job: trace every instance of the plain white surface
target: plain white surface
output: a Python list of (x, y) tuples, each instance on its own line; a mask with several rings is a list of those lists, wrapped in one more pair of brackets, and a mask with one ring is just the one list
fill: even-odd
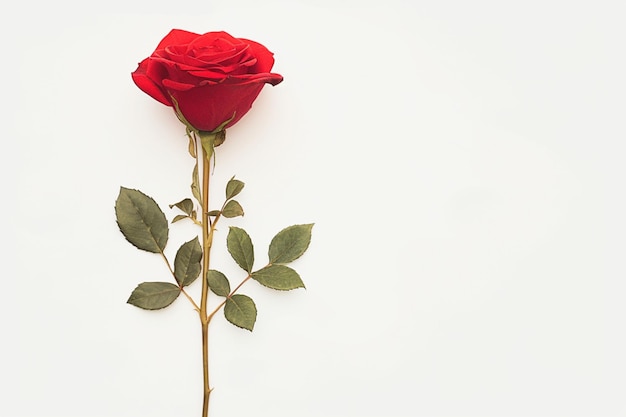
[[(250, 113), (233, 129), (219, 151), (213, 183), (218, 196), (232, 174), (247, 183), (240, 200), (247, 215), (230, 223), (249, 230), (261, 262), (273, 233), (292, 223), (316, 222), (309, 252), (295, 264), (308, 290), (278, 294), (251, 284), (244, 292), (255, 297), (260, 314), (253, 334), (231, 327), (219, 316), (212, 326), (213, 416), (387, 417), (400, 416), (625, 416), (626, 366), (625, 165), (626, 61), (624, 50), (626, 8), (622, 2), (381, 1), (377, 2), (284, 1), (195, 2), (190, 0), (101, 6), (46, 3), (4, 15), (5, 59), (2, 169), (4, 188), (3, 279), (0, 415), (10, 417), (199, 416), (201, 395), (199, 323), (185, 299), (160, 312), (143, 312), (124, 303), (136, 283), (169, 278), (160, 258), (132, 249), (116, 228), (113, 206), (120, 185), (138, 188), (154, 197), (171, 219), (167, 205), (187, 196), (191, 164), (182, 127), (169, 109), (146, 96), (131, 82), (130, 73), (172, 27), (201, 32), (220, 30), (259, 41), (276, 53), (275, 70), (286, 78), (278, 87), (266, 87)], [(214, 266), (236, 277), (239, 272), (224, 250), (225, 223), (217, 238)], [(192, 226), (172, 226), (169, 254), (196, 232)]]

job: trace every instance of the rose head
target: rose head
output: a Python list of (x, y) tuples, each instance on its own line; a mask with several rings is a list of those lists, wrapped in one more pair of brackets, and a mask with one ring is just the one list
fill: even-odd
[(273, 53), (262, 45), (251, 40), (235, 38), (225, 32), (211, 32), (201, 35), (181, 30), (174, 29), (161, 41), (151, 56), (142, 61), (131, 76), (138, 87), (157, 101), (172, 107), (176, 106), (186, 121), (195, 129), (201, 131), (213, 131), (231, 119), (223, 128), (232, 126), (245, 115), (265, 84), (276, 85), (283, 80), (281, 75), (269, 72), (274, 64)]

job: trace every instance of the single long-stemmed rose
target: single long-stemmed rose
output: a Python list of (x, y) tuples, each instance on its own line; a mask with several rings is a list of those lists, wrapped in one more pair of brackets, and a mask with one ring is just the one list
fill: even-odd
[[(223, 311), (227, 320), (237, 326), (252, 331), (258, 314), (254, 300), (238, 291), (250, 279), (275, 290), (288, 290), (305, 287), (297, 271), (285, 265), (300, 257), (308, 249), (313, 224), (292, 225), (282, 230), (270, 241), (267, 264), (258, 270), (254, 268), (254, 251), (251, 238), (243, 228), (230, 227), (227, 239), (227, 248), (233, 259), (246, 272), (239, 284), (232, 289), (229, 280), (222, 272), (210, 267), (210, 258), (213, 238), (219, 219), (243, 216), (243, 207), (234, 199), (242, 190), (245, 184), (234, 177), (226, 184), (225, 199), (218, 210), (209, 210), (209, 188), (212, 156), (215, 148), (224, 142), (227, 128), (238, 122), (249, 110), (265, 84), (275, 85), (283, 81), (281, 75), (270, 72), (274, 63), (273, 54), (262, 45), (251, 40), (235, 38), (225, 32), (210, 32), (202, 35), (174, 29), (161, 41), (151, 56), (142, 61), (131, 75), (137, 86), (156, 100), (172, 108), (185, 127), (189, 143), (188, 152), (196, 159), (192, 175), (191, 192), (196, 201), (186, 198), (170, 206), (182, 211), (171, 223), (187, 219), (202, 227), (201, 241), (196, 237), (183, 244), (177, 252), (173, 264), (163, 252), (168, 242), (169, 228), (165, 215), (153, 199), (140, 191), (122, 187), (115, 204), (117, 223), (127, 240), (139, 249), (159, 254), (164, 260), (175, 282), (146, 282), (138, 284), (127, 303), (149, 310), (165, 308), (183, 294), (193, 305), (199, 316), (202, 334), (203, 392), (202, 416), (207, 417), (210, 395), (208, 342), (209, 324), (217, 312)], [(200, 276), (202, 284), (199, 304), (185, 289)], [(208, 302), (209, 290), (223, 299), (210, 308)]]
[(233, 126), (248, 112), (265, 84), (277, 85), (284, 79), (281, 75), (270, 72), (274, 63), (273, 54), (261, 44), (250, 40), (235, 38), (225, 32), (210, 32), (202, 35), (175, 29), (170, 32), (159, 44), (151, 56), (143, 60), (132, 74), (132, 78), (139, 88), (158, 101), (174, 108), (176, 101), (183, 118), (197, 131), (211, 132)]

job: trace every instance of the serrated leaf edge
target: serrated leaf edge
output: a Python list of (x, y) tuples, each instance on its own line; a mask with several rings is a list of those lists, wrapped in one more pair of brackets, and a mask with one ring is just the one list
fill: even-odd
[(240, 325), (233, 322), (229, 319), (228, 318), (226, 314), (226, 304), (224, 310), (224, 315), (227, 321), (235, 326), (249, 331), (252, 332), (255, 324), (258, 313), (258, 311), (254, 302), (251, 298), (245, 295), (241, 294), (236, 294), (231, 296), (226, 299), (226, 303), (227, 305), (230, 301), (232, 303), (239, 308), (237, 304), (233, 299), (234, 297), (241, 298), (239, 297), (244, 297), (249, 300), (252, 304), (254, 308), (255, 311), (255, 315), (254, 320), (250, 328), (245, 327)]
[[(274, 236), (270, 242), (268, 250), (268, 256), (270, 263), (275, 264), (285, 264), (290, 263), (301, 257), (308, 249), (310, 245), (311, 239), (312, 229), (315, 223), (306, 223), (304, 224), (297, 224), (285, 227)], [(270, 257), (269, 253), (273, 243), (278, 236), (282, 233), (287, 231), (289, 229), (297, 227), (301, 227), (302, 226), (309, 226), (309, 239), (306, 245), (300, 254), (294, 258), (288, 261), (278, 262)]]

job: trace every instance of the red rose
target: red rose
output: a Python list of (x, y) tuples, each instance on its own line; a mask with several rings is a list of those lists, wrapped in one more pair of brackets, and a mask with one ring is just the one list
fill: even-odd
[(273, 53), (262, 45), (251, 40), (235, 38), (225, 32), (211, 32), (201, 35), (181, 30), (174, 29), (161, 41), (151, 56), (142, 61), (132, 75), (133, 80), (140, 89), (161, 103), (174, 107), (174, 98), (182, 115), (193, 128), (200, 131), (213, 131), (225, 122), (232, 118), (225, 127), (231, 127), (248, 112), (266, 82), (275, 86), (284, 79), (281, 75), (269, 72), (274, 64)]

